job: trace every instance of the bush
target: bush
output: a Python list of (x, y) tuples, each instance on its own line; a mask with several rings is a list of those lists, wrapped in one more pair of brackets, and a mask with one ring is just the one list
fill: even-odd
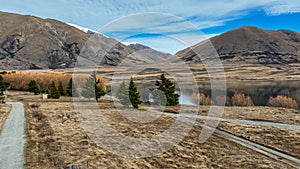
[(291, 98), (281, 95), (278, 95), (278, 96), (274, 98), (275, 97), (270, 97), (267, 103), (268, 106), (277, 107), (290, 108), (294, 109), (298, 109), (298, 105), (296, 101)]
[(199, 104), (202, 105), (211, 105), (212, 103), (212, 101), (210, 97), (205, 95), (204, 93), (199, 93), (197, 94), (193, 94), (194, 97), (198, 97), (199, 101)]
[(254, 104), (250, 96), (245, 96), (245, 94), (241, 93), (236, 93), (236, 95), (235, 93), (231, 99), (231, 105), (234, 106), (254, 106)]

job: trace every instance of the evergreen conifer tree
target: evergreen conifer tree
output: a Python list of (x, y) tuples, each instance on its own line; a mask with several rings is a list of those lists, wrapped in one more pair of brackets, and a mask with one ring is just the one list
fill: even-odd
[(68, 83), (66, 91), (67, 96), (72, 97), (77, 97), (78, 95), (76, 88), (73, 82), (73, 79), (71, 78)]
[(94, 98), (98, 101), (99, 98), (105, 95), (105, 91), (103, 89), (101, 85), (101, 81), (96, 77), (96, 72), (94, 72), (87, 80), (87, 81), (81, 93), (82, 96), (86, 98)]
[(28, 85), (28, 91), (34, 93), (36, 95), (40, 94), (41, 93), (41, 89), (39, 85), (35, 80), (31, 80)]
[(125, 84), (125, 82), (122, 82), (119, 87), (117, 91), (116, 96), (120, 101), (121, 104), (125, 106), (129, 106), (130, 104), (129, 94), (129, 90), (128, 85)]
[[(174, 106), (179, 104), (179, 97), (180, 95), (175, 92), (175, 87), (174, 83), (170, 81), (170, 80), (166, 78), (164, 74), (163, 73), (160, 77), (160, 81), (156, 81), (156, 85), (158, 90), (162, 91), (165, 95), (167, 103), (165, 104), (168, 106)], [(155, 98), (155, 96), (153, 97)], [(153, 100), (155, 101), (155, 99)]]
[(62, 82), (60, 82), (58, 88), (58, 90), (61, 96), (66, 96), (66, 91), (63, 86)]
[(134, 108), (138, 108), (138, 105), (142, 103), (141, 99), (140, 101), (140, 96), (141, 98), (139, 91), (138, 93), (137, 88), (133, 80), (133, 78), (131, 78), (129, 85), (129, 98), (131, 103)]
[(57, 99), (61, 98), (60, 97), (60, 94), (58, 89), (54, 81), (53, 80), (50, 86), (50, 98)]

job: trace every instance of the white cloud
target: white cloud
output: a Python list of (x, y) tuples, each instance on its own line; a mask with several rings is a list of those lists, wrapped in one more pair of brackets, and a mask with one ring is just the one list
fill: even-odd
[[(17, 12), (18, 13), (35, 15), (46, 18), (52, 18), (60, 20), (96, 30), (102, 27), (101, 32), (116, 36), (114, 38), (121, 40), (135, 33), (148, 32), (160, 33), (164, 35), (173, 36), (181, 36), (190, 39), (189, 42), (197, 41), (191, 39), (195, 34), (187, 32), (195, 30), (190, 28), (186, 21), (191, 22), (196, 28), (201, 29), (223, 25), (227, 22), (244, 16), (248, 14), (249, 10), (254, 9), (264, 9), (268, 15), (276, 15), (300, 12), (300, 5), (299, 0), (253, 0), (249, 1), (239, 0), (211, 0), (207, 1), (191, 0), (187, 1), (179, 0), (168, 1), (164, 0), (132, 0), (128, 1), (118, 0), (75, 0), (71, 1), (67, 0), (55, 0), (51, 1), (31, 0), (1, 0), (0, 10)], [(167, 14), (163, 16), (157, 17), (153, 15), (145, 15), (142, 17), (130, 17), (114, 26), (110, 25), (107, 30), (104, 26), (120, 18), (139, 13), (144, 13), (146, 12), (154, 12)], [(158, 37), (146, 40), (150, 43), (153, 39), (157, 41)], [(149, 46), (154, 46), (162, 41), (157, 42)], [(177, 16), (183, 18), (181, 19), (172, 17), (170, 16)]]

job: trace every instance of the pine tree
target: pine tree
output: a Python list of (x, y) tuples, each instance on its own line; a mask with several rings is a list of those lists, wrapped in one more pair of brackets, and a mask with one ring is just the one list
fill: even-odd
[(66, 96), (66, 91), (63, 86), (62, 82), (60, 82), (58, 88), (58, 90), (61, 96)]
[(39, 85), (35, 80), (31, 80), (28, 85), (28, 91), (34, 93), (36, 95), (40, 94), (41, 93), (41, 89)]
[[(167, 103), (165, 104), (168, 106), (174, 106), (179, 104), (179, 96), (176, 92), (174, 83), (170, 81), (170, 80), (166, 78), (164, 74), (163, 73), (160, 77), (160, 81), (156, 81), (156, 84), (154, 84), (158, 87), (157, 89), (163, 92), (165, 95)], [(155, 95), (154, 97), (154, 101), (156, 101), (155, 99)]]
[(103, 89), (101, 85), (101, 81), (96, 77), (96, 72), (94, 72), (87, 80), (87, 81), (82, 91), (81, 95), (86, 98), (94, 98), (98, 101), (99, 98), (105, 95), (105, 91)]
[(68, 83), (68, 85), (66, 91), (67, 96), (72, 97), (77, 97), (78, 95), (76, 88), (73, 82), (73, 79), (71, 78)]
[(137, 88), (133, 80), (133, 78), (131, 78), (129, 85), (129, 98), (131, 103), (134, 108), (138, 108), (138, 105), (142, 103), (141, 99), (140, 101), (140, 96), (141, 98), (139, 91), (138, 93)]
[(4, 81), (2, 76), (0, 74), (0, 103), (5, 103), (5, 100), (4, 91), (8, 88), (9, 84), (5, 82)]
[(129, 94), (129, 90), (128, 85), (125, 84), (125, 82), (122, 82), (119, 87), (117, 91), (116, 96), (120, 101), (121, 104), (125, 106), (129, 106), (130, 104)]
[(60, 94), (56, 85), (54, 81), (53, 80), (50, 86), (50, 98), (57, 99), (61, 98), (60, 97)]

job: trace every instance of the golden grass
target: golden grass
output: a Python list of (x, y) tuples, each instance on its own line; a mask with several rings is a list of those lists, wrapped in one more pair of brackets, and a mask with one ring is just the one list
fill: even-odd
[[(81, 127), (74, 109), (71, 102), (29, 102), (26, 111), (26, 129), (27, 139), (25, 155), (27, 169), (42, 167), (45, 168), (56, 168), (74, 165), (85, 168), (205, 168), (277, 168), (292, 168), (278, 161), (266, 157), (256, 152), (227, 140), (213, 136), (206, 142), (202, 144), (198, 144), (198, 137), (201, 131), (199, 128), (193, 128), (186, 137), (177, 145), (168, 151), (156, 156), (138, 159), (122, 157), (107, 151), (93, 142)], [(111, 102), (103, 101), (99, 103), (99, 112), (114, 129), (128, 136), (147, 138), (160, 133), (171, 125), (175, 121), (168, 117), (161, 117), (157, 120), (153, 122), (145, 124), (137, 123), (129, 121), (118, 113)]]

